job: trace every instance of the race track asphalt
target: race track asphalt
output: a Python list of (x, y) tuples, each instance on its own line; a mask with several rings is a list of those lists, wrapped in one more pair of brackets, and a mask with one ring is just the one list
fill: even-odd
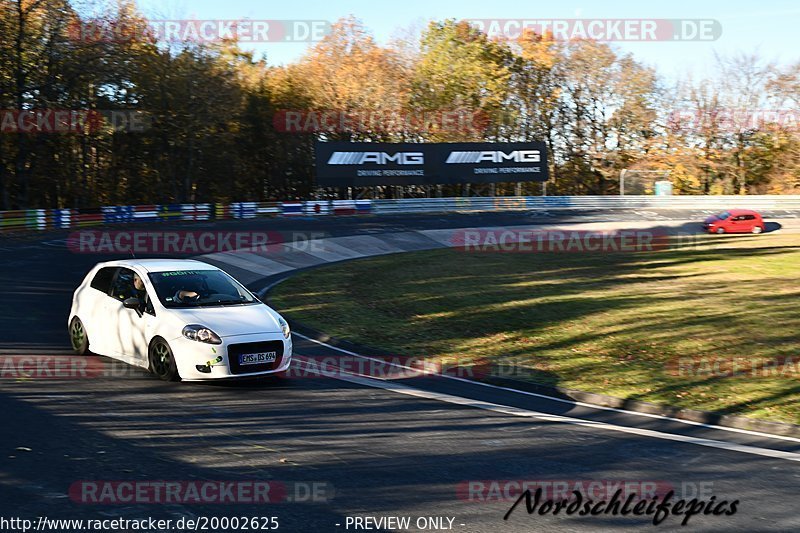
[[(5, 416), (0, 444), (0, 516), (28, 518), (161, 518), (241, 516), (278, 516), (281, 531), (347, 531), (347, 517), (409, 516), (413, 527), (418, 517), (451, 517), (455, 532), (634, 530), (788, 531), (800, 529), (800, 514), (794, 504), (800, 488), (800, 442), (697, 426), (537, 398), (452, 380), (415, 377), (394, 382), (324, 377), (227, 383), (163, 383), (128, 366), (97, 356), (88, 357), (113, 372), (90, 379), (0, 379), (0, 405)], [(0, 311), (0, 359), (21, 355), (69, 354), (66, 324), (71, 292), (94, 263), (120, 257), (72, 253), (65, 245), (66, 231), (39, 235), (0, 237), (0, 279), (3, 295)], [(586, 482), (624, 481), (670, 487), (690, 499), (694, 493), (740, 502), (735, 516), (694, 515), (684, 529), (676, 515), (653, 527), (648, 517), (527, 515), (521, 505), (506, 522), (503, 517), (513, 501), (473, 501), (488, 494), (463, 492), (464, 487), (491, 486), (491, 479), (506, 487), (512, 480)], [(496, 214), (269, 219), (174, 226), (183, 229), (206, 229), (321, 232), (331, 236), (447, 228), (600, 221), (683, 220), (698, 217), (697, 212), (620, 212), (513, 212)], [(86, 504), (74, 496), (76, 483), (99, 480), (138, 481), (199, 480), (212, 481), (259, 480), (288, 488), (290, 500), (266, 504), (148, 503)], [(331, 356), (337, 350), (295, 336), (299, 361)], [(766, 213), (771, 220), (797, 219), (798, 213)], [(308, 502), (306, 488), (319, 487), (318, 497)], [(253, 290), (263, 289), (270, 279), (249, 283)]]

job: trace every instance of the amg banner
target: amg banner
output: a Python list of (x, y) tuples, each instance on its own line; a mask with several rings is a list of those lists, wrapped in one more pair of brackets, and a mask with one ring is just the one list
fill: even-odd
[(315, 146), (317, 186), (323, 187), (479, 183), (530, 181), (546, 181), (548, 176), (546, 145), (542, 142), (510, 143), (375, 143), (317, 142)]

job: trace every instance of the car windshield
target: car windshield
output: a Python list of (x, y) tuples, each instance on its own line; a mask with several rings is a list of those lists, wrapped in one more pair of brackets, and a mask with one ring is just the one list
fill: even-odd
[(716, 216), (720, 220), (725, 220), (731, 216), (731, 214), (730, 213), (726, 211)]
[(183, 270), (149, 273), (149, 277), (162, 304), (168, 308), (191, 307), (205, 307), (250, 304), (258, 301), (249, 291), (224, 272), (217, 270)]

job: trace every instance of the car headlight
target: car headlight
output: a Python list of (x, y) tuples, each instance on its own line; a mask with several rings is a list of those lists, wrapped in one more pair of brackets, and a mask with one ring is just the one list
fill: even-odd
[(287, 340), (291, 335), (291, 331), (289, 326), (287, 322), (282, 317), (278, 317), (278, 321), (284, 336)]
[(192, 324), (184, 327), (182, 333), (185, 338), (196, 341), (211, 344), (221, 344), (222, 342), (219, 336), (210, 329), (202, 325)]

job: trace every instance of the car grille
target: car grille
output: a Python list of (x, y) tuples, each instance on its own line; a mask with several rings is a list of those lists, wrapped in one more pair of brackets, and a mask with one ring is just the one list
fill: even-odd
[[(280, 367), (284, 351), (284, 341), (276, 340), (274, 341), (269, 341), (249, 343), (232, 344), (228, 346), (228, 356), (231, 374), (242, 374), (267, 371)], [(247, 353), (254, 353), (271, 352), (273, 351), (277, 352), (277, 356), (274, 362), (268, 363), (244, 365), (240, 365), (239, 360), (239, 355)]]

